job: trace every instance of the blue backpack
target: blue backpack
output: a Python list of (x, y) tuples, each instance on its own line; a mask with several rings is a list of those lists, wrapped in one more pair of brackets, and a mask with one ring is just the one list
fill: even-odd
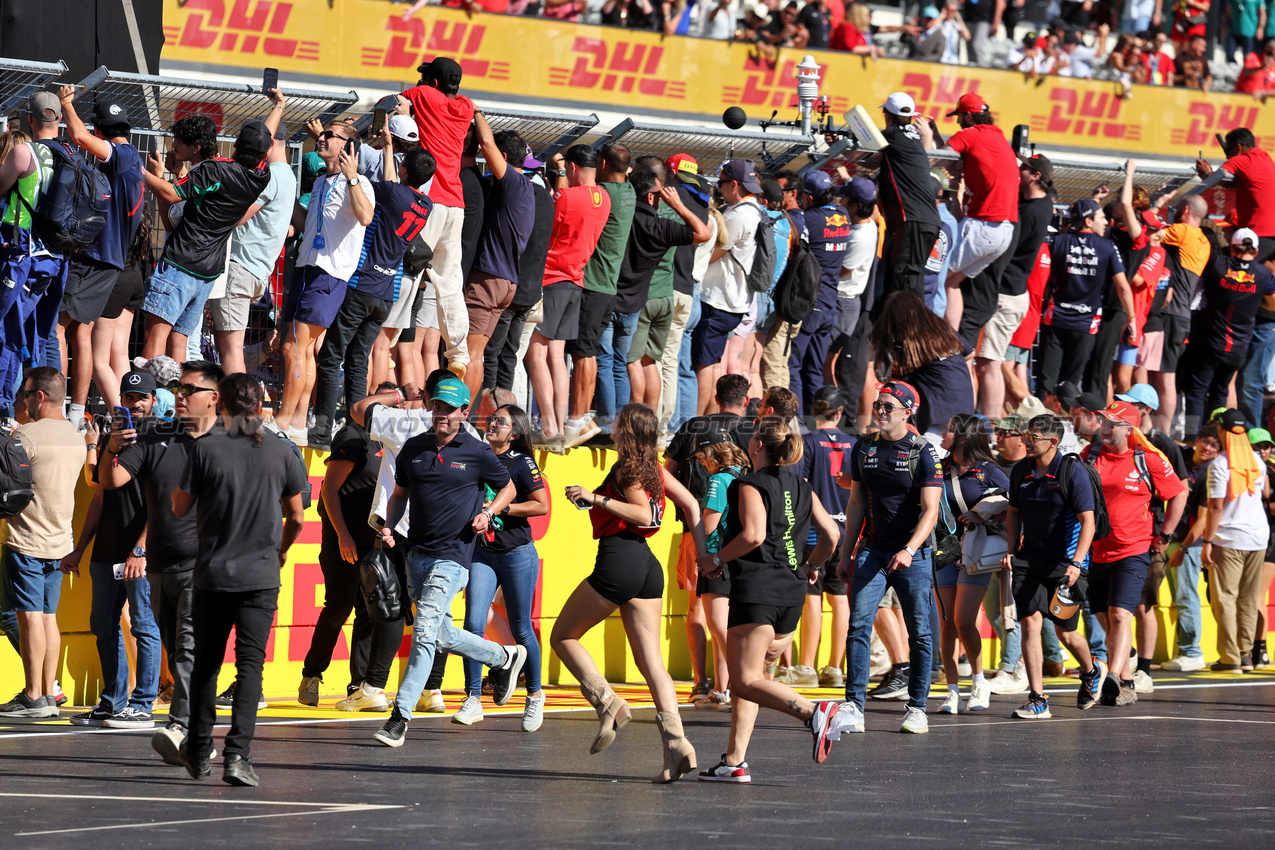
[(31, 215), (33, 229), (45, 246), (54, 251), (64, 253), (86, 247), (94, 241), (104, 228), (112, 194), (109, 180), (77, 151), (56, 140), (40, 140), (36, 143), (43, 145), (52, 152), (54, 159), (53, 173), (48, 186), (33, 209), (24, 197), (18, 196)]

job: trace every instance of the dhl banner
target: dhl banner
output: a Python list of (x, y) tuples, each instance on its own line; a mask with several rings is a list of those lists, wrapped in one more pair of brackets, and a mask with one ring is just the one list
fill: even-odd
[[(404, 5), (372, 0), (165, 0), (163, 61), (178, 68), (241, 69), (253, 76), (263, 67), (279, 67), (283, 76), (386, 91), (417, 81), (416, 65), (441, 54), (456, 59), (465, 70), (463, 89), (480, 100), (485, 95), (573, 107), (702, 118), (715, 123), (725, 106), (738, 105), (755, 118), (795, 116), (795, 67), (806, 51), (781, 51), (774, 61), (758, 56), (751, 46), (515, 16), (492, 15), (429, 7), (407, 22), (401, 19)], [(976, 90), (989, 102), (1002, 126), (1029, 124), (1034, 141), (1046, 147), (1083, 149), (1110, 154), (1145, 154), (1192, 159), (1212, 146), (1213, 134), (1243, 126), (1253, 130), (1260, 144), (1275, 147), (1275, 117), (1248, 96), (1137, 86), (1131, 99), (1120, 99), (1117, 83), (1049, 77), (1035, 81), (1015, 72), (894, 60), (874, 61), (850, 54), (813, 51), (822, 68), (821, 92), (829, 96), (835, 116), (859, 102), (874, 109), (891, 91), (908, 91), (923, 112), (937, 116), (945, 133), (955, 129), (955, 120), (944, 117), (962, 93)]]

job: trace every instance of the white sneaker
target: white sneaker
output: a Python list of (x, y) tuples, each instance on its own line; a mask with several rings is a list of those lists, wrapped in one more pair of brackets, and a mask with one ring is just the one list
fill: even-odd
[(1024, 693), (1028, 692), (1029, 688), (1024, 664), (1020, 661), (1013, 674), (1000, 670), (988, 683), (990, 693), (1002, 695)]
[(989, 707), (990, 697), (990, 690), (989, 683), (984, 679), (973, 683), (968, 701), (966, 705), (966, 711), (981, 711), (985, 710)]
[(949, 690), (942, 704), (939, 709), (939, 713), (950, 714), (954, 715), (959, 713), (960, 709), (960, 699), (958, 691)]
[(1154, 692), (1154, 686), (1152, 678), (1149, 674), (1141, 670), (1136, 670), (1132, 678), (1134, 686), (1135, 693), (1140, 694), (1149, 694)]
[(801, 665), (794, 665), (781, 674), (776, 676), (775, 681), (786, 685), (800, 687), (819, 687), (819, 675), (814, 668)]
[(483, 710), (480, 697), (467, 696), (461, 707), (452, 717), (452, 722), (468, 726), (475, 724), (483, 719)]
[(586, 416), (582, 421), (568, 420), (564, 426), (565, 447), (571, 448), (586, 442), (601, 433), (601, 429), (594, 421), (591, 416)]
[(419, 713), (446, 713), (446, 706), (440, 689), (425, 692), (418, 701), (415, 711)]
[(337, 702), (335, 706), (337, 710), (353, 712), (360, 711), (389, 711), (389, 706), (383, 690), (378, 688), (371, 688), (363, 683), (359, 688), (345, 698)]
[(906, 710), (905, 715), (900, 731), (906, 733), (923, 734), (928, 732), (928, 719), (924, 710), (909, 706)]
[(308, 447), (308, 427), (290, 427), (283, 432), (283, 436), (299, 447)]
[(864, 716), (862, 710), (851, 701), (841, 702), (839, 712), (834, 716), (828, 738), (834, 741), (839, 741), (841, 733), (863, 733), (865, 729), (864, 724)]
[(522, 729), (526, 732), (534, 732), (540, 729), (543, 721), (543, 714), (546, 698), (542, 690), (538, 697), (527, 697), (522, 720)]
[(830, 666), (826, 666), (820, 670), (818, 676), (820, 687), (844, 688), (845, 682), (845, 677), (843, 672), (838, 668)]
[(961, 660), (958, 660), (957, 671), (959, 677), (968, 678), (972, 676), (972, 668), (965, 656), (961, 656)]
[(1167, 671), (1182, 672), (1190, 672), (1203, 670), (1206, 666), (1202, 656), (1179, 656), (1161, 665), (1162, 669)]
[(301, 704), (314, 707), (319, 706), (319, 686), (322, 680), (318, 675), (311, 677), (303, 677), (300, 684), (298, 692), (298, 700)]

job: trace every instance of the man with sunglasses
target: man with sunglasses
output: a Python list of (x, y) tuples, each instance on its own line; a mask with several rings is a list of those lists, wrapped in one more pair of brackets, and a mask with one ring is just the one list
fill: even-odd
[(179, 486), (193, 443), (214, 426), (220, 397), (217, 386), (224, 373), (218, 365), (203, 360), (184, 363), (179, 382), (175, 385), (177, 427), (155, 428), (141, 434), (130, 445), (116, 439), (108, 443), (99, 464), (102, 487), (109, 492), (137, 483), (144, 498), (147, 536), (144, 566), (150, 589), (149, 607), (153, 612), (174, 682), (167, 724), (152, 736), (152, 746), (168, 764), (181, 765), (178, 753), (186, 739), (190, 720), (189, 690), (194, 644), (192, 617), (194, 566), (199, 547), (194, 512), (179, 518), (172, 510), (171, 493)]

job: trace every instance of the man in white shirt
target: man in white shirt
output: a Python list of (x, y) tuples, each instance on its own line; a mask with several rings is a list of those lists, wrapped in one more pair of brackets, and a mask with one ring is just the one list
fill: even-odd
[(1064, 36), (1061, 55), (1058, 60), (1056, 73), (1060, 76), (1089, 79), (1093, 76), (1092, 67), (1094, 63), (1103, 59), (1106, 54), (1106, 43), (1110, 28), (1105, 24), (1099, 27), (1094, 47), (1085, 46), (1078, 32), (1069, 32)]
[(715, 248), (702, 283), (701, 296), (701, 317), (692, 335), (691, 357), (698, 384), (697, 416), (711, 412), (717, 379), (721, 376), (721, 361), (727, 342), (750, 308), (753, 296), (747, 284), (747, 276), (752, 267), (756, 250), (756, 231), (763, 213), (756, 196), (762, 192), (753, 162), (746, 160), (730, 160), (723, 165), (719, 179), (719, 189), (727, 206), (721, 211), (726, 227), (725, 247)]

